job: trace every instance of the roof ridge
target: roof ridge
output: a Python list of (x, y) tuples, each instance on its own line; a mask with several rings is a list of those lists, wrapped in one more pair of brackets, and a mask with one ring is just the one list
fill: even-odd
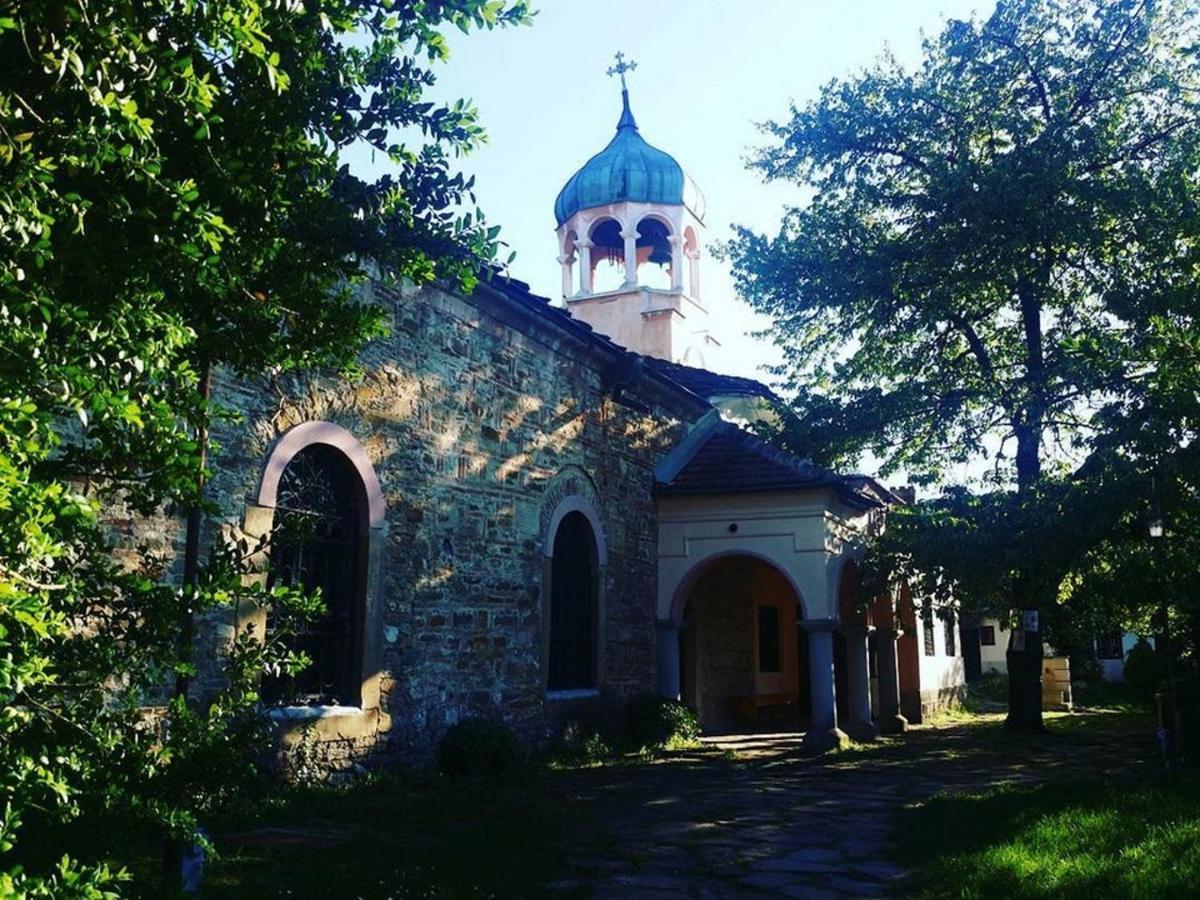
[(771, 443), (750, 431), (732, 423), (727, 423), (752, 442), (772, 460), (794, 470), (799, 474), (809, 476), (814, 473), (818, 473), (831, 479), (840, 479), (844, 477), (835, 471), (815, 464), (808, 458), (799, 456), (776, 447)]
[(655, 357), (646, 357), (649, 366), (658, 370), (673, 380), (685, 384), (698, 393), (702, 393), (705, 386), (714, 388), (710, 396), (719, 394), (716, 388), (722, 387), (728, 390), (738, 389), (747, 392), (746, 396), (757, 396), (768, 400), (779, 401), (778, 395), (765, 383), (757, 379), (746, 376), (721, 373), (705, 367), (688, 365)]

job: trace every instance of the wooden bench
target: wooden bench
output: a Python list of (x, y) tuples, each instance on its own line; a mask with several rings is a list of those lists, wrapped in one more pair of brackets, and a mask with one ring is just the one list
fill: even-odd
[(757, 724), (759, 716), (759, 711), (765, 708), (784, 707), (794, 705), (798, 702), (797, 694), (779, 693), (734, 696), (730, 698), (734, 715), (739, 720)]

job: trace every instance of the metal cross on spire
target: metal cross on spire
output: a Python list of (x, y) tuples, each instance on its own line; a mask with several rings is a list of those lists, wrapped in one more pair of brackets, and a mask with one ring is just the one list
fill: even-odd
[(625, 78), (625, 73), (636, 69), (637, 63), (631, 60), (626, 64), (623, 52), (618, 51), (615, 55), (617, 62), (606, 70), (609, 76), (617, 75), (620, 77), (621, 85), (623, 91), (627, 90)]

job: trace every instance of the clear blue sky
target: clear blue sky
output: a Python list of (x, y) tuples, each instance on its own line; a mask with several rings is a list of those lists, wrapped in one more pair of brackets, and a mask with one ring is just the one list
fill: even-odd
[[(784, 205), (798, 196), (782, 184), (765, 184), (743, 165), (747, 151), (763, 142), (754, 123), (786, 116), (790, 99), (803, 103), (831, 79), (867, 65), (887, 46), (907, 65), (919, 61), (921, 32), (938, 33), (944, 19), (988, 14), (993, 0), (609, 0), (601, 4), (578, 0), (534, 0), (538, 13), (531, 28), (448, 35), (453, 58), (438, 70), (437, 99), (467, 97), (476, 102), (490, 143), (462, 161), (464, 170), (476, 175), (479, 205), (518, 254), (511, 271), (543, 295), (557, 299), (562, 288), (554, 233), (553, 200), (569, 176), (611, 138), (620, 110), (619, 85), (605, 74), (617, 49), (639, 64), (628, 77), (632, 107), (644, 138), (675, 157), (703, 189), (708, 202), (708, 243), (722, 241), (735, 221), (762, 230), (775, 230)], [(702, 261), (703, 292), (726, 346), (711, 368), (751, 376), (774, 353), (743, 335), (760, 324), (734, 296), (730, 276), (710, 255)]]

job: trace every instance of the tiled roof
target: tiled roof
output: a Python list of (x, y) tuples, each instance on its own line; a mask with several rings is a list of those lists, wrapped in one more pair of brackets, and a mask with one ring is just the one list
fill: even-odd
[(873, 477), (868, 475), (858, 473), (845, 476), (846, 480), (857, 490), (870, 495), (887, 505), (900, 504), (908, 504), (913, 502), (905, 497), (904, 488), (893, 489), (884, 485)]
[(657, 485), (658, 492), (665, 494), (697, 494), (736, 493), (801, 490), (827, 487), (835, 491), (843, 501), (866, 509), (880, 504), (875, 498), (857, 488), (851, 479), (778, 450), (746, 431), (731, 424), (724, 423), (715, 429), (678, 473), (668, 482)]
[(773, 392), (765, 385), (754, 379), (720, 374), (704, 369), (647, 357), (646, 365), (701, 396), (708, 398), (721, 396), (758, 397), (771, 400), (777, 399)]

